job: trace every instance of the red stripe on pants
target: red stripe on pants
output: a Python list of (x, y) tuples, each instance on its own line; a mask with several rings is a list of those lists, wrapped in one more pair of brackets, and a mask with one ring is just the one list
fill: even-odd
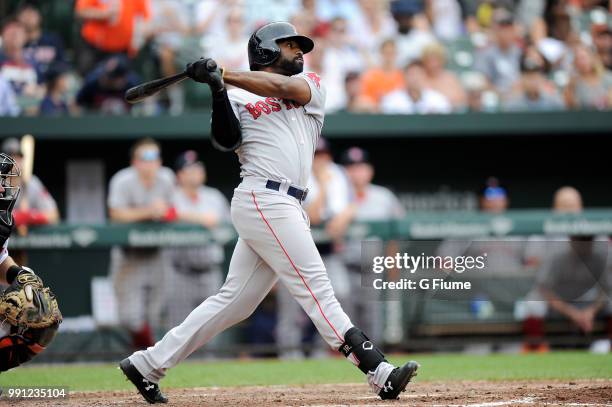
[(262, 219), (265, 223), (281, 248), (287, 258), (295, 271), (298, 275), (309, 292), (314, 300), (321, 314), (325, 320), (339, 340), (343, 343), (344, 339), (340, 336), (332, 324), (326, 316), (319, 302), (302, 275), (299, 270), (296, 266), (276, 234), (270, 224), (265, 217), (258, 205), (254, 191), (252, 191), (253, 201)]

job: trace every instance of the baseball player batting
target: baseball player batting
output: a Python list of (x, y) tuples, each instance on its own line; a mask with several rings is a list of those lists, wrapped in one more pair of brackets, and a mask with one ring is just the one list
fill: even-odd
[[(186, 66), (187, 75), (195, 81), (208, 84), (213, 94), (211, 130), (213, 145), (223, 151), (236, 151), (241, 165), (241, 182), (235, 190), (231, 203), (231, 218), (239, 237), (231, 259), (227, 278), (219, 293), (206, 299), (179, 325), (171, 330), (156, 344), (121, 361), (119, 367), (149, 403), (166, 403), (167, 399), (161, 392), (158, 385), (168, 369), (173, 367), (224, 330), (249, 316), (279, 279), (296, 299), (329, 345), (343, 354), (365, 374), (372, 390), (383, 399), (396, 399), (416, 373), (418, 364), (412, 360), (401, 367), (394, 367), (361, 330), (353, 325), (336, 298), (310, 231), (309, 219), (301, 205), (308, 191), (304, 188), (309, 178), (315, 146), (322, 129), (324, 118), (325, 88), (317, 73), (303, 73), (304, 55), (313, 49), (314, 43), (310, 38), (298, 34), (294, 26), (284, 22), (274, 22), (259, 28), (250, 38), (248, 45), (250, 72), (229, 71), (218, 67), (212, 59), (201, 59)], [(226, 91), (225, 84), (234, 86)]]

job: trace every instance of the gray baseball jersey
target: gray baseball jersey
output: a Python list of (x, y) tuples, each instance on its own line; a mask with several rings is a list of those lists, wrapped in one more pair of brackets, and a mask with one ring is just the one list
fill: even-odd
[[(230, 221), (230, 212), (229, 203), (223, 194), (215, 188), (205, 186), (201, 186), (197, 192), (197, 197), (194, 199), (186, 195), (182, 189), (176, 188), (174, 195), (174, 205), (178, 213), (184, 212), (199, 213), (211, 213), (218, 217), (220, 223), (226, 223)], [(199, 270), (204, 270), (222, 263), (224, 259), (224, 254), (223, 247), (218, 244), (212, 243), (204, 247), (184, 248), (173, 249), (169, 251), (172, 258), (172, 262), (174, 266), (178, 271)]]
[[(118, 247), (114, 247), (111, 252), (110, 272), (119, 308), (123, 310), (119, 317), (122, 324), (134, 330), (139, 329), (143, 322), (147, 321), (157, 327), (163, 303), (164, 280), (167, 267), (167, 260), (161, 255), (161, 251), (156, 249), (125, 249)], [(117, 172), (110, 180), (108, 199), (108, 208), (131, 208), (147, 206), (157, 199), (162, 199), (170, 204), (173, 198), (175, 182), (174, 173), (169, 169), (164, 167), (160, 168), (153, 187), (147, 188), (141, 182), (135, 169), (128, 167)]]
[[(402, 218), (405, 212), (398, 198), (388, 189), (382, 186), (370, 184), (367, 188), (366, 193), (360, 197), (356, 197), (356, 201), (358, 205), (354, 220), (363, 222), (374, 221), (387, 221)], [(359, 266), (361, 259), (361, 240), (349, 239), (346, 243), (344, 254), (344, 258), (347, 263), (354, 266)]]
[[(351, 190), (348, 179), (343, 168), (337, 164), (332, 162), (328, 164), (331, 177), (330, 181), (326, 186), (326, 201), (322, 209), (321, 218), (326, 221), (343, 211), (350, 202)], [(308, 183), (309, 192), (304, 204), (307, 207), (314, 201), (320, 192), (320, 187), (315, 177), (311, 174)]]
[(306, 79), (311, 91), (311, 101), (303, 107), (292, 101), (271, 97), (262, 97), (238, 88), (228, 91), (228, 96), (235, 114), (240, 121), (243, 137), (242, 145), (236, 150), (241, 164), (241, 177), (256, 176), (277, 180), (286, 180), (290, 183), (300, 186), (305, 186), (310, 175), (315, 146), (323, 125), (324, 115), (325, 91), (316, 73), (302, 73), (295, 76)]
[(169, 168), (163, 167), (159, 169), (155, 182), (151, 188), (146, 188), (140, 180), (136, 170), (132, 167), (128, 167), (119, 171), (111, 178), (109, 186), (108, 203), (108, 208), (129, 208), (140, 207), (150, 205), (155, 199), (162, 199), (169, 203), (172, 202), (173, 198), (175, 179), (174, 173)]

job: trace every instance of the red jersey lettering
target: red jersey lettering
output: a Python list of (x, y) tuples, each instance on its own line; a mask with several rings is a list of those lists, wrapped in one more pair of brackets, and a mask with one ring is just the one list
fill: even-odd
[(258, 101), (255, 105), (259, 110), (266, 114), (270, 114), (271, 113), (271, 109), (267, 104), (262, 101)]
[(266, 97), (266, 102), (271, 108), (273, 112), (277, 112), (281, 110), (281, 106), (277, 101), (277, 99), (272, 97), (268, 97), (267, 99)]
[(245, 107), (250, 114), (252, 115), (253, 119), (257, 120), (259, 118), (261, 114), (261, 110), (250, 103), (248, 103)]
[(315, 73), (307, 73), (306, 75), (314, 81), (317, 86), (317, 88), (320, 88), (320, 80), (321, 80), (319, 76)]

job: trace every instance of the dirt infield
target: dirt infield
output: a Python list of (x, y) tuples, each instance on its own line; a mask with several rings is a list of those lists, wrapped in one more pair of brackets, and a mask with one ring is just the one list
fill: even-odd
[[(366, 384), (308, 385), (294, 387), (282, 386), (254, 387), (177, 389), (165, 391), (170, 400), (169, 406), (201, 406), (220, 407), (243, 406), (380, 406), (470, 406), (475, 407), (552, 405), (557, 406), (612, 406), (612, 380), (590, 380), (586, 381), (533, 381), (499, 382), (475, 381), (467, 382), (413, 382), (399, 401), (382, 401), (369, 393)], [(66, 400), (28, 402), (22, 401), (15, 406), (148, 406), (135, 392), (75, 392)]]

